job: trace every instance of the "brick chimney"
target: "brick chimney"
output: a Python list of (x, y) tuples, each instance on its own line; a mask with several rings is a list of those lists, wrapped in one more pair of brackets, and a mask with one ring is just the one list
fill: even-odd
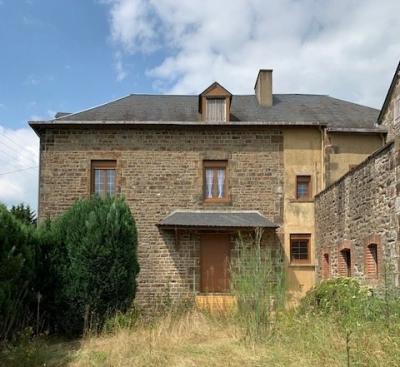
[(259, 104), (262, 106), (268, 107), (272, 106), (273, 102), (272, 91), (272, 75), (273, 69), (260, 69), (257, 78), (254, 89), (255, 89), (255, 93)]

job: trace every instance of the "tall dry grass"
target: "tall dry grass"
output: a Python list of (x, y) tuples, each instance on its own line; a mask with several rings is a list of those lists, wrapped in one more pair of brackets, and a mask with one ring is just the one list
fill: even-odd
[[(18, 346), (16, 350), (0, 354), (0, 366), (47, 366), (93, 367), (160, 366), (222, 366), (294, 366), (298, 367), (319, 366), (345, 366), (347, 362), (346, 343), (346, 336), (329, 317), (309, 314), (299, 315), (295, 310), (282, 313), (276, 323), (273, 333), (260, 340), (249, 343), (246, 337), (246, 330), (237, 323), (228, 315), (216, 315), (208, 314), (192, 308), (178, 314), (171, 312), (153, 321), (133, 319), (131, 323), (118, 321), (113, 327), (98, 335), (92, 334), (77, 342), (63, 342), (48, 340), (38, 340)], [(351, 366), (383, 366), (396, 367), (400, 365), (400, 328), (399, 324), (386, 328), (379, 322), (363, 323), (354, 332), (351, 340)]]
[[(298, 367), (315, 366), (345, 366), (347, 360), (345, 335), (332, 323), (325, 318), (305, 317), (301, 320), (295, 313), (287, 312), (278, 322), (273, 335), (255, 343), (242, 342), (247, 332), (230, 321), (228, 317), (207, 315), (197, 310), (191, 310), (180, 316), (168, 315), (151, 324), (140, 323), (131, 329), (119, 329), (110, 334), (89, 337), (83, 342), (69, 366), (77, 367), (110, 366), (219, 366), (294, 366)], [(399, 327), (393, 334), (370, 323), (358, 329), (353, 337), (352, 354), (352, 366), (400, 366), (400, 331)]]

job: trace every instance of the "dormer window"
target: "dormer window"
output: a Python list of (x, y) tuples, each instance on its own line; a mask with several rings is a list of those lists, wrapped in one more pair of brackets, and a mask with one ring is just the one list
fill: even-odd
[(209, 121), (226, 121), (226, 99), (224, 98), (207, 98), (206, 101), (207, 101), (207, 105), (206, 109), (207, 113), (207, 117), (206, 120)]
[(230, 108), (231, 104), (232, 94), (219, 84), (219, 83), (215, 82), (199, 95), (199, 111), (201, 115), (201, 119), (206, 122), (228, 122), (230, 118)]

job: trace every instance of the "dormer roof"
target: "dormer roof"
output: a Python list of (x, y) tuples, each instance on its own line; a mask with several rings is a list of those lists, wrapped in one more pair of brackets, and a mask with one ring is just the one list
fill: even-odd
[(208, 97), (212, 97), (229, 98), (230, 102), (231, 101), (232, 97), (232, 94), (225, 88), (219, 83), (215, 81), (201, 93), (200, 92), (199, 99), (199, 104), (198, 109), (201, 114), (203, 110), (203, 97), (207, 98)]

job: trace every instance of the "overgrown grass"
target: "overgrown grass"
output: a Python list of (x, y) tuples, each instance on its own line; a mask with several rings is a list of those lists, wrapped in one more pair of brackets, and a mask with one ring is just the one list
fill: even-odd
[(251, 242), (239, 240), (236, 255), (231, 268), (232, 290), (237, 299), (237, 307), (229, 313), (215, 314), (196, 309), (193, 302), (172, 303), (169, 299), (161, 304), (162, 315), (150, 319), (141, 317), (136, 311), (115, 314), (105, 323), (100, 333), (96, 328), (77, 343), (55, 342), (46, 338), (31, 338), (29, 332), (21, 337), (19, 343), (7, 347), (0, 355), (0, 360), (4, 366), (69, 366), (73, 367), (130, 366), (241, 366), (294, 366), (298, 367), (319, 366), (383, 366), (394, 367), (400, 366), (400, 301), (397, 288), (386, 282), (381, 289), (371, 290), (361, 285), (354, 279), (340, 278), (322, 282), (309, 292), (296, 309), (286, 309), (281, 305), (285, 295), (282, 264), (278, 255), (261, 249), (260, 238), (256, 236)]
[[(274, 328), (274, 333), (264, 339), (250, 345), (242, 340), (247, 332), (227, 317), (211, 316), (194, 309), (183, 312), (180, 316), (170, 313), (150, 323), (143, 320), (136, 320), (128, 327), (117, 322), (113, 329), (99, 335), (86, 337), (78, 344), (64, 343), (50, 343), (44, 339), (35, 342), (34, 346), (21, 345), (19, 349), (3, 354), (3, 365), (8, 366), (62, 366), (84, 367), (109, 366), (233, 366), (300, 366), (347, 366), (346, 336), (328, 316), (308, 314), (302, 316), (296, 311), (288, 311), (280, 315)], [(381, 322), (366, 322), (354, 331), (351, 343), (352, 353), (351, 366), (400, 366), (400, 328), (398, 324), (389, 329), (382, 326)]]

